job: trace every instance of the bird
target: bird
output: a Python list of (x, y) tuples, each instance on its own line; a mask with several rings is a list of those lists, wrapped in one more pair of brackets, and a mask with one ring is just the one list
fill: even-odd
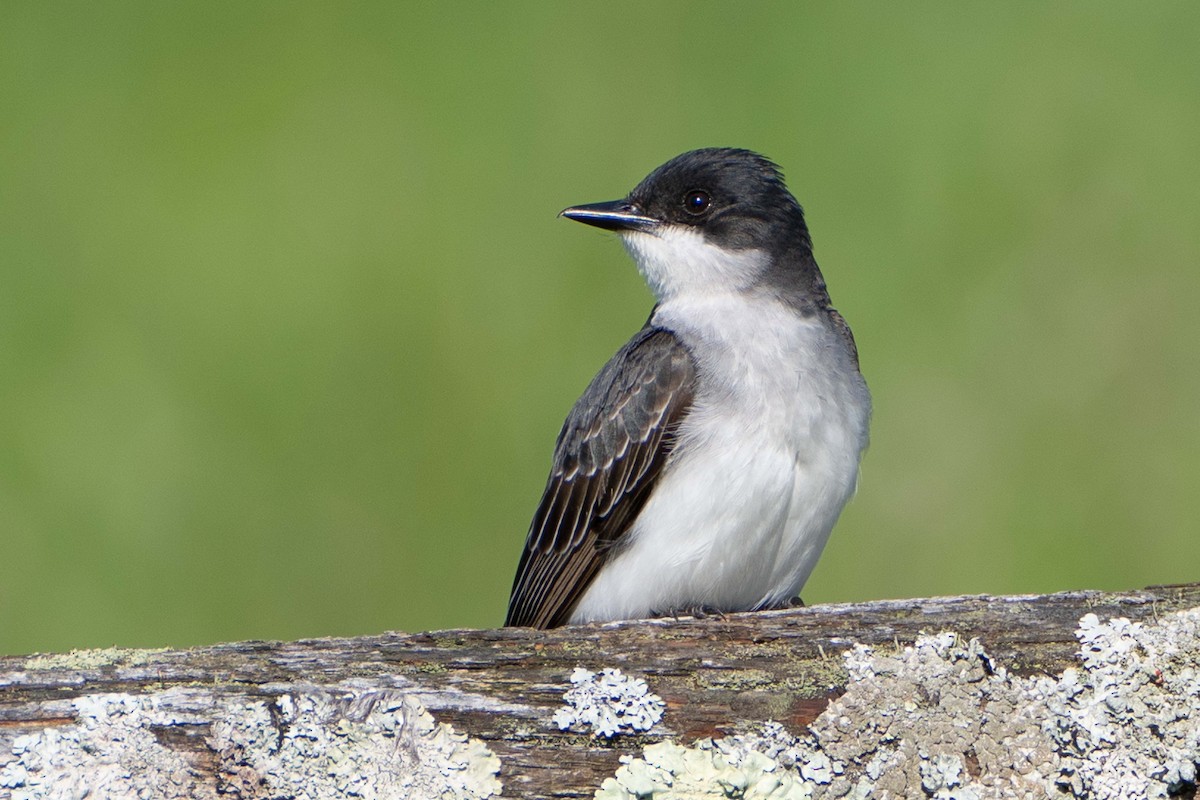
[(601, 369), (572, 408), (557, 437), (550, 475), (526, 537), (507, 608), (506, 626), (548, 628), (592, 622), (785, 608), (796, 602), (845, 504), (856, 491), (861, 459), (867, 445), (872, 403), (850, 327), (831, 303), (801, 207), (786, 186), (781, 169), (762, 154), (739, 148), (706, 148), (683, 153), (654, 170), (621, 200), (568, 207), (559, 216), (618, 234), (656, 300), (647, 322)]

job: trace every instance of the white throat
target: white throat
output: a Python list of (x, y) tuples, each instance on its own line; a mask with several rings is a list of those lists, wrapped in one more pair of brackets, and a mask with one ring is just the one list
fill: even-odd
[(685, 295), (736, 292), (750, 287), (767, 266), (767, 256), (762, 250), (727, 250), (709, 242), (701, 232), (679, 225), (662, 225), (652, 232), (630, 231), (622, 232), (622, 240), (657, 299), (662, 303)]

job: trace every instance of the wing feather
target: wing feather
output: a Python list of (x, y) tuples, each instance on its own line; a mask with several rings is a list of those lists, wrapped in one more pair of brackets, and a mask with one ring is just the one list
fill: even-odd
[(578, 601), (603, 564), (629, 530), (645, 502), (674, 445), (673, 433), (694, 398), (695, 364), (689, 352), (671, 332), (647, 326), (632, 338), (593, 380), (568, 417), (558, 437), (550, 477), (530, 527), (510, 599), (506, 624), (544, 628), (565, 624)]

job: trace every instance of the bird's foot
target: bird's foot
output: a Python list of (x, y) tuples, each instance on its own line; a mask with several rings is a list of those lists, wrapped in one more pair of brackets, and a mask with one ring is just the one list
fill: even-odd
[(706, 619), (710, 617), (715, 617), (721, 620), (725, 620), (727, 615), (721, 610), (714, 607), (701, 605), (686, 610), (686, 614), (698, 620)]
[(652, 612), (652, 617), (657, 618), (670, 618), (676, 620), (686, 617), (691, 617), (698, 620), (702, 620), (711, 617), (715, 617), (722, 620), (726, 618), (725, 613), (719, 609), (711, 606), (700, 605), (692, 607), (679, 608), (664, 612), (656, 611)]
[(774, 611), (800, 608), (806, 607), (804, 601), (798, 595), (788, 600), (783, 601), (776, 604), (762, 607), (756, 610)]

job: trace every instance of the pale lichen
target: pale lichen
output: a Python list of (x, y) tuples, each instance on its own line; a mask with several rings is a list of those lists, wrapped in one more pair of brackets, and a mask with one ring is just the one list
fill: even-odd
[(36, 655), (27, 659), (24, 665), (25, 669), (34, 671), (45, 670), (82, 670), (95, 669), (110, 666), (139, 666), (148, 663), (157, 655), (168, 651), (164, 648), (139, 649), (112, 647), (99, 649), (72, 650), (67, 653)]
[(49, 728), (14, 738), (10, 750), (11, 759), (0, 767), (0, 796), (17, 800), (37, 800), (155, 798), (166, 800), (217, 800), (215, 788), (200, 784), (192, 766), (183, 756), (159, 743), (154, 730), (201, 722), (198, 716), (166, 708), (179, 693), (173, 692), (159, 697), (122, 694), (101, 694), (82, 697), (71, 702), (76, 724)]
[(1183, 795), (1195, 791), (1200, 740), (1200, 608), (1170, 614), (1153, 623), (1137, 623), (1121, 618), (1103, 622), (1089, 613), (1078, 628), (1081, 667), (1068, 669), (1060, 677), (1020, 677), (994, 662), (977, 640), (961, 641), (951, 632), (921, 637), (910, 647), (876, 650), (859, 644), (843, 655), (849, 678), (844, 696), (831, 703), (800, 738), (771, 723), (755, 733), (698, 742), (693, 748), (649, 746), (642, 758), (629, 758), (595, 795), (606, 800), (639, 800), (715, 796), (730, 787), (772, 787), (763, 797), (864, 798), (932, 797), (942, 800), (990, 800), (1071, 796), (1096, 800), (1130, 800)]
[(572, 687), (563, 694), (564, 704), (554, 715), (554, 722), (563, 730), (578, 728), (590, 731), (593, 735), (610, 738), (618, 734), (648, 731), (662, 718), (665, 703), (657, 696), (650, 692), (644, 680), (625, 676), (619, 669), (611, 668), (602, 669), (599, 674), (578, 666), (570, 677)]
[[(0, 755), (0, 797), (13, 800), (125, 800), (130, 797), (160, 800), (214, 800), (223, 795), (250, 797), (370, 797), (385, 800), (432, 797), (485, 798), (500, 793), (499, 759), (481, 743), (434, 721), (415, 698), (393, 691), (363, 691), (316, 687), (297, 687), (272, 699), (256, 701), (231, 698), (217, 702), (200, 690), (173, 689), (148, 695), (96, 694), (69, 701), (73, 722), (14, 737), (7, 756)], [(186, 754), (167, 746), (159, 735), (172, 729), (200, 731), (208, 727), (207, 745), (216, 755), (216, 780), (198, 770)]]
[(645, 747), (643, 758), (622, 757), (624, 764), (613, 778), (607, 778), (595, 796), (599, 800), (638, 800), (652, 797), (656, 800), (700, 800), (704, 798), (742, 798), (746, 800), (803, 800), (812, 796), (811, 791), (799, 777), (766, 755), (752, 749), (724, 748), (710, 740), (690, 749), (667, 741)]
[(272, 701), (239, 706), (220, 714), (213, 726), (211, 744), (221, 757), (223, 774), (230, 791), (252, 796), (256, 786), (267, 786), (272, 797), (358, 797), (387, 799), (438, 797), (487, 798), (500, 792), (499, 759), (481, 742), (454, 731), (449, 725), (436, 723), (415, 698), (395, 692), (373, 692), (336, 697), (323, 692), (288, 693)]
[(1195, 789), (1200, 746), (1200, 608), (1165, 616), (1160, 623), (1146, 624), (1119, 618), (1103, 623), (1092, 613), (1082, 619), (1077, 636), (1081, 643), (1082, 669), (1068, 669), (1058, 681), (1044, 678), (1035, 681), (1031, 694), (1047, 711), (1042, 728), (1055, 743), (1060, 754), (1056, 783), (1078, 797), (1111, 798), (1143, 797), (1162, 798)]

